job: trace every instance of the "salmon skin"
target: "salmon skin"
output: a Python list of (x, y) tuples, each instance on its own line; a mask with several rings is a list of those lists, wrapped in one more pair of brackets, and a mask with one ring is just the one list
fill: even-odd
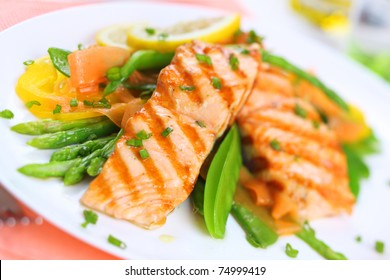
[(278, 69), (263, 65), (260, 76), (256, 81), (252, 92), (237, 118), (242, 138), (245, 164), (255, 176), (260, 188), (265, 184), (272, 195), (274, 204), (272, 212), (273, 217), (277, 219), (289, 214), (301, 220), (312, 219), (339, 214), (343, 212), (351, 213), (354, 202), (354, 198), (349, 188), (346, 159), (335, 133), (326, 124), (322, 122), (319, 114), (312, 104), (303, 99), (298, 97), (293, 84), (286, 74)]
[[(258, 45), (250, 46), (250, 54), (243, 54), (237, 50), (195, 41), (178, 48), (171, 64), (160, 72), (155, 92), (142, 109), (129, 118), (125, 126), (125, 135), (117, 142), (114, 152), (105, 164), (100, 174), (91, 184), (81, 199), (82, 204), (116, 218), (126, 220), (146, 229), (156, 228), (164, 224), (169, 213), (189, 196), (197, 179), (201, 166), (217, 140), (234, 120), (251, 91), (258, 72), (260, 56)], [(130, 142), (138, 142), (135, 147)]]

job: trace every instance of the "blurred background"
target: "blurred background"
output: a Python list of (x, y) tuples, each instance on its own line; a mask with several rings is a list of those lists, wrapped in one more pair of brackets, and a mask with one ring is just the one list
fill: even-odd
[(288, 25), (289, 28), (294, 29), (311, 37), (320, 40), (354, 59), (390, 83), (390, 0), (278, 0), (274, 1), (252, 0), (241, 0), (241, 3), (250, 11), (255, 14), (265, 7), (269, 10), (272, 5), (272, 12), (267, 16), (280, 18), (281, 24)]

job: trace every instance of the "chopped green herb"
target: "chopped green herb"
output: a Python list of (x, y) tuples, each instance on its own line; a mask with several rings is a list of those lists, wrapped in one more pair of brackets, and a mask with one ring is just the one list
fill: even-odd
[(59, 114), (61, 112), (62, 108), (62, 106), (58, 104), (57, 104), (54, 110), (53, 109), (53, 114)]
[(362, 241), (362, 237), (360, 236), (356, 236), (355, 241), (359, 243)]
[(34, 64), (34, 60), (26, 60), (28, 61), (24, 61), (23, 63), (26, 67), (27, 66)]
[(196, 87), (194, 86), (186, 86), (182, 85), (178, 87), (180, 88), (180, 89), (184, 91), (191, 91), (195, 90)]
[(298, 116), (303, 117), (301, 118), (306, 118), (307, 116), (307, 111), (298, 104), (296, 104), (294, 110), (295, 114)]
[(390, 179), (387, 183), (388, 186), (390, 186)]
[(31, 108), (33, 105), (40, 106), (41, 106), (41, 103), (39, 101), (33, 100), (32, 101), (26, 102), (25, 105), (27, 108)]
[(149, 35), (154, 35), (155, 33), (155, 29), (151, 28), (145, 28), (145, 32)]
[(239, 66), (239, 62), (238, 58), (234, 55), (232, 55), (234, 54), (230, 55), (229, 60), (230, 65), (232, 70), (234, 71), (238, 70)]
[(76, 98), (72, 98), (70, 101), (70, 106), (73, 107), (77, 107), (78, 105), (78, 100)]
[(109, 102), (106, 98), (103, 98), (97, 102), (94, 102), (93, 105), (94, 108), (107, 108), (107, 109), (111, 108), (111, 104)]
[(101, 100), (97, 102), (93, 101), (84, 100), (83, 102), (85, 106), (87, 106), (95, 108), (111, 108), (111, 104), (109, 102), (106, 98), (102, 98)]
[(77, 46), (78, 50), (80, 50), (84, 49), (84, 47), (82, 43), (79, 43)]
[(199, 126), (199, 127), (204, 128), (207, 126), (203, 123), (205, 122), (199, 121), (198, 120), (194, 122)]
[(380, 253), (381, 254), (385, 253), (384, 252), (385, 245), (384, 242), (380, 241), (376, 241), (375, 244), (375, 248), (376, 252)]
[(150, 158), (148, 157), (150, 156), (147, 150), (145, 149), (141, 149), (139, 152), (141, 158), (144, 159)]
[(217, 89), (221, 89), (222, 85), (221, 80), (217, 77), (212, 77), (211, 80), (213, 87)]
[(262, 43), (264, 39), (264, 38), (258, 35), (254, 30), (250, 30), (248, 34), (247, 43), (257, 43), (262, 44)]
[(295, 249), (288, 243), (287, 242), (285, 249), (285, 251), (286, 255), (290, 257), (291, 258), (296, 258), (299, 252), (299, 251)]
[(87, 101), (89, 100), (84, 100), (83, 103), (85, 106), (89, 106), (92, 107), (94, 103), (95, 102)]
[(84, 210), (83, 213), (85, 220), (85, 222), (80, 225), (85, 228), (88, 224), (96, 224), (98, 219), (98, 215), (94, 212), (91, 210)]
[(172, 131), (173, 133), (173, 128), (169, 127), (168, 127), (160, 134), (164, 137), (167, 137)]
[(148, 133), (144, 130), (140, 130), (142, 131), (139, 131), (136, 135), (137, 138), (142, 140), (146, 140), (150, 138), (152, 135), (152, 133)]
[(123, 242), (110, 234), (107, 239), (109, 243), (122, 249), (124, 249), (128, 246)]
[(160, 41), (164, 41), (168, 38), (169, 34), (167, 33), (162, 33), (158, 35), (158, 40)]
[(319, 129), (320, 125), (320, 122), (316, 120), (313, 120), (312, 122), (313, 128), (318, 129)]
[(14, 116), (13, 112), (7, 109), (6, 109), (2, 111), (0, 111), (0, 117), (3, 118), (8, 119), (12, 119)]
[(281, 149), (280, 142), (278, 140), (274, 139), (270, 141), (270, 144), (271, 148), (277, 151), (281, 151)]
[(245, 55), (249, 55), (250, 53), (251, 52), (247, 49), (242, 49), (240, 53)]
[(208, 55), (200, 54), (197, 53), (196, 55), (196, 59), (200, 62), (204, 63), (210, 66), (212, 65), (212, 61), (210, 57)]
[(143, 144), (141, 139), (140, 139), (133, 138), (128, 140), (127, 139), (126, 144), (133, 147), (141, 147)]

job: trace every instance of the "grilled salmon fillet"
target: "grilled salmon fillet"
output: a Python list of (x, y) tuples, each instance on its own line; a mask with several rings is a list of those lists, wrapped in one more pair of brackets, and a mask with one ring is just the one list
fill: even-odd
[[(287, 75), (277, 69), (268, 67), (263, 65), (260, 76), (256, 81), (252, 92), (237, 119), (242, 137), (245, 164), (255, 175), (259, 188), (266, 186), (273, 199), (273, 205), (272, 216), (277, 219), (289, 214), (303, 220), (338, 214), (342, 212), (351, 212), (354, 202), (354, 198), (349, 188), (346, 159), (336, 135), (327, 125), (323, 123), (316, 109), (309, 103), (303, 99), (296, 96), (293, 85)], [(253, 183), (250, 188), (258, 193), (265, 190), (253, 189)]]
[(260, 56), (257, 45), (251, 46), (249, 55), (217, 45), (195, 42), (178, 47), (171, 64), (160, 72), (155, 92), (142, 109), (129, 118), (125, 126), (125, 135), (117, 142), (114, 152), (105, 164), (101, 173), (91, 184), (80, 201), (88, 207), (103, 212), (116, 218), (127, 220), (143, 228), (151, 229), (163, 225), (169, 213), (190, 195), (202, 164), (211, 150), (216, 139), (222, 135), (228, 126), (232, 123), (251, 91), (258, 72)]

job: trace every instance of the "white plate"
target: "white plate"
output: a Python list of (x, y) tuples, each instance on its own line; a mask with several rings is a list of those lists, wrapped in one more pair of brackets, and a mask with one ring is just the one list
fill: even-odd
[[(92, 43), (96, 31), (107, 25), (120, 22), (147, 21), (160, 25), (170, 24), (178, 21), (205, 16), (215, 16), (222, 13), (215, 10), (186, 6), (140, 3), (139, 2), (102, 4), (72, 8), (44, 15), (24, 22), (5, 31), (0, 34), (0, 60), (2, 65), (0, 69), (0, 109), (10, 108), (15, 114), (14, 120), (0, 120), (0, 145), (1, 149), (0, 164), (0, 180), (7, 189), (37, 212), (59, 227), (90, 244), (120, 257), (134, 259), (287, 259), (284, 250), (285, 243), (289, 242), (300, 251), (298, 259), (321, 259), (321, 257), (302, 242), (293, 236), (280, 238), (277, 244), (266, 250), (256, 249), (247, 243), (243, 232), (233, 219), (229, 218), (225, 240), (215, 240), (208, 236), (200, 218), (193, 214), (189, 201), (179, 206), (168, 218), (166, 225), (159, 229), (151, 231), (142, 230), (129, 223), (112, 219), (100, 214), (98, 224), (84, 229), (79, 226), (83, 220), (81, 207), (78, 201), (88, 184), (86, 183), (71, 187), (65, 187), (60, 180), (39, 180), (23, 176), (15, 170), (26, 163), (47, 161), (50, 153), (39, 151), (24, 144), (28, 138), (9, 131), (10, 126), (17, 123), (34, 119), (15, 94), (14, 87), (18, 77), (24, 70), (23, 61), (37, 58), (45, 54), (48, 47), (60, 47), (66, 49), (75, 49), (79, 43), (88, 44)], [(277, 53), (287, 57), (302, 67), (314, 69), (321, 78), (348, 100), (360, 106), (366, 114), (369, 122), (375, 130), (383, 145), (383, 153), (369, 159), (372, 175), (363, 185), (360, 198), (351, 217), (340, 217), (313, 222), (313, 227), (317, 230), (318, 236), (335, 249), (342, 252), (352, 259), (377, 259), (390, 258), (390, 249), (383, 255), (376, 253), (373, 247), (376, 240), (381, 240), (390, 245), (390, 188), (387, 184), (390, 178), (388, 168), (390, 164), (389, 150), (390, 136), (388, 125), (384, 120), (390, 121), (390, 89), (378, 79), (340, 55), (307, 38), (302, 37), (288, 29), (282, 30), (275, 29), (276, 24), (272, 22), (258, 26), (253, 23), (246, 23), (246, 28), (254, 28), (267, 37), (267, 45)], [(127, 243), (127, 249), (123, 250), (110, 245), (106, 240), (109, 233)], [(173, 242), (167, 243), (160, 239), (164, 235), (174, 236)], [(363, 236), (363, 241), (360, 245), (354, 240), (357, 235)]]

